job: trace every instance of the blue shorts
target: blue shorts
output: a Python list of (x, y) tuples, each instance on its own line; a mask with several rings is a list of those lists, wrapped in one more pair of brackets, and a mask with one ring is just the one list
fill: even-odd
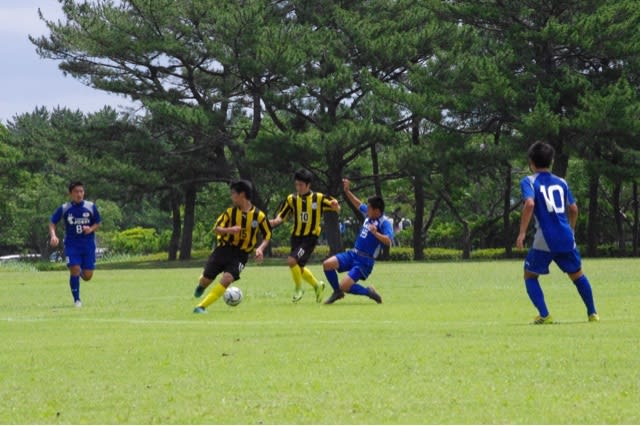
[(354, 283), (360, 280), (366, 280), (372, 271), (375, 259), (371, 257), (362, 256), (351, 250), (336, 254), (336, 257), (339, 263), (338, 272), (348, 271), (348, 276), (353, 279)]
[(544, 275), (549, 273), (549, 265), (553, 260), (563, 272), (570, 274), (577, 272), (581, 269), (581, 258), (578, 250), (576, 249), (570, 252), (553, 253), (534, 249), (530, 249), (525, 260), (524, 267), (525, 270), (536, 274)]
[(94, 270), (96, 261), (96, 249), (95, 244), (86, 244), (84, 245), (65, 245), (64, 249), (66, 258), (67, 267), (80, 265), (82, 270)]

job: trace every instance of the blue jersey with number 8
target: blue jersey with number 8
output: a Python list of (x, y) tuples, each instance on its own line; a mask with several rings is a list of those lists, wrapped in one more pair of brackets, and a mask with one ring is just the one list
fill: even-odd
[(85, 234), (83, 231), (83, 226), (91, 226), (101, 221), (100, 215), (95, 204), (89, 201), (84, 200), (79, 203), (68, 202), (57, 208), (51, 217), (51, 223), (57, 224), (62, 219), (65, 225), (65, 233), (64, 242), (65, 246), (72, 245), (78, 246), (89, 243), (95, 242), (95, 233)]
[(520, 183), (523, 201), (530, 198), (534, 200), (534, 213), (536, 232), (532, 248), (553, 253), (572, 251), (575, 247), (574, 233), (570, 225), (567, 213), (569, 206), (575, 204), (573, 196), (565, 180), (548, 172), (541, 172), (525, 177)]

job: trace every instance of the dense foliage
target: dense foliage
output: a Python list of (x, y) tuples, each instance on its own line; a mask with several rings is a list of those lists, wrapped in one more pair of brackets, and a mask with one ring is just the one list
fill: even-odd
[[(170, 259), (189, 259), (192, 249), (212, 245), (211, 225), (229, 201), (225, 183), (239, 177), (252, 180), (258, 190), (255, 203), (270, 214), (292, 188), (292, 171), (306, 166), (316, 174), (314, 189), (340, 196), (342, 176), (353, 179), (357, 195), (382, 194), (398, 228), (397, 244), (411, 248), (415, 259), (425, 258), (425, 247), (456, 248), (468, 259), (473, 249), (500, 248), (511, 257), (519, 219), (519, 180), (527, 174), (526, 147), (538, 138), (551, 142), (558, 152), (553, 171), (569, 180), (581, 209), (576, 236), (591, 256), (603, 245), (619, 254), (638, 254), (639, 216), (638, 208), (640, 83), (640, 4), (634, 0), (488, 1), (382, 0), (369, 2), (353, 1), (194, 0), (174, 1), (60, 0), (66, 19), (47, 22), (50, 35), (31, 39), (42, 57), (59, 61), (61, 70), (97, 89), (117, 93), (139, 101), (145, 108), (134, 114), (107, 108), (92, 115), (64, 108), (16, 116), (0, 129), (0, 180), (6, 189), (0, 196), (0, 252), (36, 251), (47, 255), (46, 224), (49, 213), (64, 200), (66, 183), (71, 178), (85, 181), (89, 197), (97, 202), (105, 217), (104, 244), (126, 251), (168, 250)], [(344, 203), (341, 215), (326, 214), (324, 238), (332, 253), (351, 243), (358, 214)], [(286, 228), (275, 232), (274, 247), (288, 245)]]

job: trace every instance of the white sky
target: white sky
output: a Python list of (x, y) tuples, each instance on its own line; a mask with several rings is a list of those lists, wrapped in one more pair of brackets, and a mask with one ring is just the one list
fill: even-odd
[(132, 107), (133, 103), (125, 97), (100, 91), (86, 86), (70, 76), (64, 76), (58, 65), (58, 61), (40, 58), (36, 52), (36, 47), (28, 40), (28, 35), (37, 36), (48, 34), (47, 26), (38, 18), (38, 7), (48, 20), (56, 20), (63, 16), (60, 5), (57, 0), (0, 0), (0, 123), (5, 124), (17, 115), (32, 112), (38, 105), (52, 109), (58, 106), (86, 112), (94, 112), (108, 104), (118, 110)]

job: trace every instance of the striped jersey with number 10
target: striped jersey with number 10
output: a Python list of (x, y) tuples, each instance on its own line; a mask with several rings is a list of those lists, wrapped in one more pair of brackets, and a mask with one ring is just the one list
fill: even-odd
[(321, 231), (321, 216), (323, 212), (329, 211), (333, 210), (331, 203), (335, 198), (317, 192), (312, 191), (304, 195), (290, 194), (282, 204), (278, 210), (277, 216), (286, 221), (291, 214), (294, 218), (294, 223), (292, 235), (297, 236), (311, 236), (309, 235), (319, 236)]
[(234, 207), (228, 208), (217, 220), (215, 226), (224, 228), (236, 226), (241, 226), (241, 232), (237, 234), (218, 234), (217, 237), (218, 244), (224, 246), (226, 245), (235, 246), (246, 252), (251, 252), (256, 247), (258, 230), (264, 239), (271, 239), (271, 228), (265, 214), (254, 206), (249, 211), (243, 212), (240, 208)]

